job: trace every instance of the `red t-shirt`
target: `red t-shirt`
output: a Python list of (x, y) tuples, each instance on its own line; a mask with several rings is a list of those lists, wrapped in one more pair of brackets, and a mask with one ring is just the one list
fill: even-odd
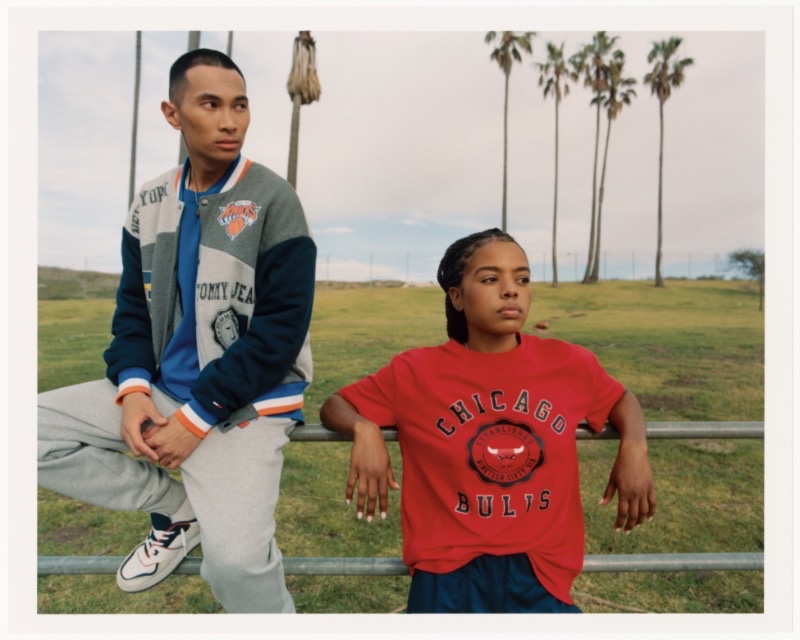
[(544, 587), (557, 598), (571, 604), (570, 589), (584, 562), (584, 533), (575, 432), (582, 419), (599, 431), (624, 392), (623, 386), (605, 372), (594, 354), (582, 347), (557, 340), (520, 335), (520, 345), (509, 353), (489, 354), (470, 351), (453, 339), (441, 346), (413, 349), (394, 357), (388, 366), (338, 391), (361, 415), (382, 426), (397, 426), (403, 464), (403, 487), (401, 498), (404, 561), (412, 573), (417, 569), (438, 573), (453, 571), (481, 554), (502, 555), (525, 552)]

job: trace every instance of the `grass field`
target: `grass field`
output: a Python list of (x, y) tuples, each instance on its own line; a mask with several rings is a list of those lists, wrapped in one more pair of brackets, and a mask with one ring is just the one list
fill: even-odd
[[(711, 281), (668, 281), (666, 290), (645, 282), (607, 282), (592, 286), (565, 284), (556, 290), (544, 284), (534, 284), (534, 302), (526, 329), (584, 345), (596, 352), (605, 366), (641, 399), (648, 420), (763, 421), (764, 401), (764, 315), (758, 311), (757, 291), (745, 282)], [(746, 552), (764, 550), (764, 442), (746, 440), (651, 441), (650, 454), (657, 482), (658, 516), (628, 537), (613, 533), (614, 507), (597, 507), (617, 448), (613, 442), (579, 442), (588, 553)], [(396, 352), (415, 346), (437, 344), (444, 340), (443, 293), (434, 288), (342, 287), (319, 285), (312, 325), (316, 377), (307, 397), (307, 420), (317, 423), (319, 406), (331, 391), (383, 365)], [(348, 467), (349, 444), (311, 443), (288, 445), (278, 512), (278, 541), (285, 556), (400, 556), (399, 496), (394, 493), (387, 521), (359, 522), (344, 502), (344, 483)], [(661, 573), (582, 574), (574, 586), (575, 601), (587, 612), (763, 612), (764, 592), (762, 572), (681, 572)], [(102, 352), (108, 342), (112, 299), (39, 300), (39, 390), (44, 390), (103, 376)], [(39, 613), (200, 613), (220, 610), (201, 578), (174, 576), (148, 592), (128, 596), (116, 590), (113, 576), (50, 576), (38, 578)], [(38, 555), (123, 555), (140, 542), (150, 523), (146, 514), (112, 513), (39, 489)], [(406, 577), (292, 577), (287, 580), (300, 613), (383, 613), (403, 611), (408, 584)], [(402, 466), (395, 443), (390, 444), (397, 473)], [(541, 320), (549, 323), (545, 333), (533, 328)]]

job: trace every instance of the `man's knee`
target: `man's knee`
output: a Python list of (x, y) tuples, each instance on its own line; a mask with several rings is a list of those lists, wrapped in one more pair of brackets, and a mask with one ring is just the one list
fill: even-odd
[(202, 545), (204, 561), (207, 571), (217, 575), (228, 576), (250, 576), (282, 569), (282, 557), (274, 538), (263, 541), (254, 540), (248, 543), (230, 541), (228, 544), (223, 541), (218, 544), (212, 544), (203, 538)]

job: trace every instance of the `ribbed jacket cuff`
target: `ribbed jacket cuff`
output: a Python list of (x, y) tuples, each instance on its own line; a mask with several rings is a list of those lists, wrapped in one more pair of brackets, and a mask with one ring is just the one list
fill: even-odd
[(182, 425), (199, 438), (205, 438), (215, 423), (213, 418), (208, 419), (201, 414), (202, 409), (194, 406), (194, 403), (190, 401), (177, 410), (175, 414)]
[(114, 401), (120, 406), (123, 396), (136, 392), (144, 393), (149, 396), (151, 395), (151, 385), (150, 374), (146, 369), (133, 368), (122, 370), (119, 376), (118, 381), (118, 393)]

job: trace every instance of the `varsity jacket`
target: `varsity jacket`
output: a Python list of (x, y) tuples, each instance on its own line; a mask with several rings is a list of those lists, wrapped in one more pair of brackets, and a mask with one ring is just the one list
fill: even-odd
[[(219, 194), (201, 197), (198, 212), (201, 222), (199, 256), (195, 295), (196, 315), (196, 337), (200, 374), (191, 391), (191, 398), (176, 415), (191, 432), (202, 437), (215, 425), (224, 430), (264, 415), (291, 415), (302, 418), (303, 392), (312, 379), (312, 362), (308, 332), (314, 293), (316, 252), (299, 199), (289, 184), (269, 169), (242, 157)], [(177, 167), (142, 186), (132, 204), (123, 229), (122, 250), (123, 267), (112, 325), (113, 340), (104, 354), (108, 378), (119, 386), (118, 400), (131, 391), (150, 391), (150, 383), (158, 379), (160, 359), (182, 316), (177, 280), (178, 236), (183, 204), (178, 197), (184, 167)]]

